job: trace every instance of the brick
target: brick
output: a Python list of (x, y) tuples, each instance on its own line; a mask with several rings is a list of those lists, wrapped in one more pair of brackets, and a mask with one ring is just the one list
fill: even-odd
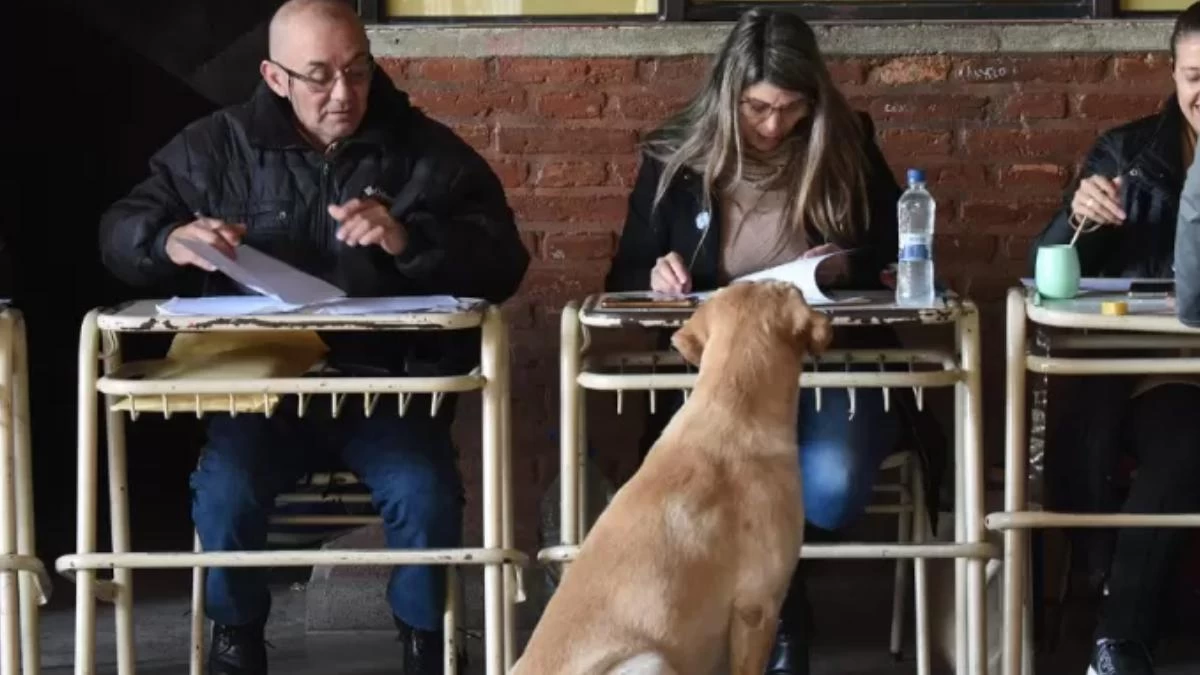
[(543, 239), (542, 248), (542, 257), (548, 260), (556, 261), (573, 260), (610, 260), (615, 250), (615, 238), (612, 232), (551, 232)]
[(934, 234), (934, 246), (935, 264), (945, 264), (949, 261), (962, 262), (967, 260), (971, 264), (976, 264), (990, 262), (996, 254), (998, 245), (996, 236), (986, 235), (962, 235)]
[(553, 188), (600, 186), (605, 184), (608, 172), (606, 162), (597, 160), (588, 160), (584, 161), (556, 161), (548, 162), (540, 167), (534, 180), (534, 184), (539, 187), (555, 187)]
[(999, 257), (1008, 260), (1027, 261), (1031, 254), (1035, 236), (1024, 236), (1016, 235), (1014, 236), (1004, 237), (1000, 244), (998, 252)]
[(870, 113), (875, 120), (918, 122), (978, 119), (982, 117), (988, 100), (983, 97), (967, 95), (923, 95), (907, 96), (897, 95), (895, 96), (874, 96), (870, 105)]
[(1113, 70), (1115, 78), (1125, 83), (1151, 81), (1168, 82), (1172, 72), (1172, 64), (1169, 54), (1162, 53), (1133, 56), (1121, 56), (1113, 58)]
[(605, 105), (606, 97), (603, 92), (581, 90), (583, 91), (551, 92), (545, 93), (540, 96), (537, 103), (537, 112), (542, 116), (549, 119), (566, 119), (595, 118), (600, 117)]
[(534, 307), (531, 303), (510, 301), (504, 304), (501, 308), (505, 321), (507, 327), (511, 330), (517, 330), (533, 328), (534, 324)]
[(975, 83), (1043, 82), (1062, 83), (1086, 83), (1097, 82), (1104, 78), (1107, 62), (1103, 57), (982, 57), (965, 59), (955, 67), (955, 78), (961, 81)]
[(638, 79), (643, 82), (679, 85), (692, 85), (699, 86), (709, 68), (710, 56), (694, 55), (694, 56), (672, 57), (642, 60), (637, 64)]
[(892, 85), (911, 84), (942, 81), (946, 80), (950, 72), (951, 62), (947, 56), (909, 56), (891, 59), (876, 68), (872, 74), (872, 79), (878, 83)]
[(635, 158), (615, 160), (610, 166), (608, 176), (610, 185), (632, 188), (636, 181), (636, 178), (639, 167), (639, 160)]
[(407, 72), (407, 78), (413, 80), (417, 79), (440, 82), (481, 82), (488, 79), (488, 66), (487, 61), (480, 59), (448, 58), (430, 58), (411, 61)]
[(525, 182), (529, 172), (527, 163), (523, 160), (514, 158), (503, 158), (489, 157), (488, 162), (505, 188), (521, 187)]
[(479, 152), (487, 151), (491, 146), (491, 129), (488, 125), (480, 124), (458, 124), (452, 126), (454, 132), (467, 143)]
[(523, 246), (529, 253), (531, 257), (536, 255), (540, 248), (540, 239), (544, 233), (534, 230), (525, 230), (520, 232), (520, 238)]
[(380, 57), (376, 59), (377, 66), (395, 82), (405, 80), (408, 60), (393, 57)]
[(508, 127), (502, 126), (497, 129), (498, 148), (502, 153), (525, 154), (559, 153), (576, 155), (597, 154), (619, 154), (632, 153), (636, 145), (637, 133), (632, 130), (600, 128), (563, 128), (551, 129), (540, 127)]
[(1005, 189), (1019, 188), (1024, 189), (1032, 189), (1049, 192), (1061, 192), (1065, 187), (1069, 179), (1070, 173), (1065, 166), (1053, 164), (1017, 164), (1000, 169), (998, 184), (1000, 188)]
[(637, 74), (637, 62), (632, 59), (551, 59), (541, 58), (508, 57), (498, 59), (497, 72), (499, 78), (506, 81), (522, 83), (571, 83), (602, 84), (625, 83), (635, 81)]
[(857, 85), (863, 83), (870, 67), (870, 62), (864, 59), (854, 58), (838, 59), (827, 61), (827, 65), (832, 81), (838, 85)]
[(560, 310), (568, 301), (581, 299), (589, 294), (603, 291), (603, 282), (608, 266), (607, 262), (597, 261), (533, 265), (524, 277), (520, 292), (520, 296), (542, 307), (553, 307)]
[(951, 135), (949, 131), (921, 131), (905, 129), (886, 129), (879, 133), (880, 144), (885, 154), (890, 157), (905, 158), (912, 156), (947, 155), (951, 151)]
[(968, 129), (964, 134), (962, 149), (966, 155), (972, 157), (1040, 159), (1061, 159), (1075, 162), (1095, 141), (1095, 134), (1092, 130), (1070, 129), (991, 129)]
[(657, 122), (662, 121), (682, 108), (687, 102), (691, 93), (665, 93), (661, 91), (648, 91), (643, 93), (630, 93), (622, 94), (616, 97), (617, 103), (614, 110), (610, 105), (610, 115), (633, 120), (641, 120)]
[(611, 195), (573, 196), (555, 195), (513, 195), (508, 199), (516, 214), (519, 223), (607, 223), (615, 226), (624, 221), (628, 200), (625, 196)]
[(411, 89), (409, 93), (415, 106), (420, 108), (430, 115), (440, 119), (482, 118), (498, 112), (515, 113), (524, 111), (526, 106), (524, 90), (513, 87), (499, 88), (469, 87), (463, 88)]
[(1060, 119), (1066, 116), (1067, 109), (1066, 98), (1062, 93), (1048, 92), (1039, 93), (1020, 93), (1009, 96), (1005, 102), (1002, 112), (1002, 117), (1009, 119)]
[(858, 95), (850, 95), (845, 97), (847, 102), (852, 110), (861, 111), (869, 111), (874, 100), (874, 96)]
[(1115, 94), (1083, 94), (1074, 99), (1076, 112), (1085, 119), (1108, 120), (1132, 120), (1159, 112), (1163, 104), (1163, 97), (1155, 95)]
[(1031, 229), (1040, 230), (1057, 212), (1060, 205), (1055, 201), (986, 201), (980, 200), (963, 202), (958, 225), (962, 232), (978, 234), (992, 233), (1013, 234), (1028, 234)]
[[(981, 164), (963, 164), (959, 163), (940, 165), (921, 162), (917, 168), (921, 168), (925, 171), (927, 184), (938, 200), (947, 191), (971, 190), (982, 191), (990, 187), (991, 183), (987, 167)], [(902, 187), (906, 182), (906, 173), (911, 163), (897, 163), (891, 167), (897, 181)]]

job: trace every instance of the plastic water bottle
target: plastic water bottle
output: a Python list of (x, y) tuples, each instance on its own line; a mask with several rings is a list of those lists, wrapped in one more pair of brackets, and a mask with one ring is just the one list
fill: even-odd
[(936, 203), (926, 188), (924, 173), (921, 169), (909, 169), (907, 173), (908, 187), (898, 201), (899, 246), (896, 285), (896, 303), (901, 306), (916, 307), (931, 307), (935, 301), (934, 282), (934, 265), (932, 256)]

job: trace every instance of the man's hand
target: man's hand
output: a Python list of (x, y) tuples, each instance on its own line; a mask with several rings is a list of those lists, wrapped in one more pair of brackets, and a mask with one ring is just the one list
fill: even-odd
[(244, 225), (227, 223), (218, 219), (198, 216), (196, 220), (175, 229), (168, 236), (165, 246), (165, 251), (170, 260), (177, 265), (182, 266), (192, 265), (210, 272), (217, 270), (213, 265), (199, 257), (180, 242), (185, 239), (206, 242), (231, 259), (236, 256), (234, 250), (247, 231)]
[(407, 233), (403, 227), (393, 219), (385, 206), (374, 199), (359, 199), (355, 198), (342, 205), (329, 205), (328, 210), (330, 215), (342, 224), (336, 234), (337, 239), (350, 246), (378, 245), (390, 255), (399, 255), (407, 245)]

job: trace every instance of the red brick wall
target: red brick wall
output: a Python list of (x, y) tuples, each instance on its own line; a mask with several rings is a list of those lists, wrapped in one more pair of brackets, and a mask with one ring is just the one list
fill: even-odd
[[(384, 69), (431, 115), (449, 123), (490, 160), (506, 186), (527, 245), (535, 259), (520, 294), (507, 309), (515, 348), (514, 395), (515, 475), (521, 543), (529, 546), (536, 518), (533, 502), (556, 471), (557, 459), (548, 435), (557, 424), (557, 363), (558, 311), (566, 301), (599, 290), (621, 226), (636, 166), (635, 147), (639, 134), (692, 94), (704, 72), (707, 56), (675, 58), (558, 59), (531, 58), (383, 60)], [(1165, 54), (1022, 56), (973, 55), (831, 59), (833, 77), (856, 108), (871, 112), (882, 148), (900, 177), (907, 166), (924, 167), (940, 207), (936, 251), (938, 272), (956, 289), (983, 301), (995, 298), (1023, 272), (1029, 243), (1057, 207), (1063, 188), (1099, 131), (1156, 110), (1170, 89), (1169, 64)], [(614, 419), (610, 396), (598, 403), (593, 435), (614, 472), (630, 470), (629, 445), (637, 413)], [(986, 350), (999, 355), (997, 343)]]

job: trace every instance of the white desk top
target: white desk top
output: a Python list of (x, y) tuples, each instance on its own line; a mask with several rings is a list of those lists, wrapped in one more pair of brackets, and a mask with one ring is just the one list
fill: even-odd
[(99, 329), (121, 332), (241, 331), (250, 330), (312, 330), (335, 331), (392, 330), (454, 330), (478, 327), (482, 324), (487, 303), (476, 301), (464, 301), (458, 310), (448, 311), (443, 309), (395, 314), (332, 315), (301, 311), (256, 315), (230, 316), (184, 316), (162, 315), (156, 308), (165, 301), (148, 299), (133, 301), (102, 310), (97, 319)]
[[(814, 308), (828, 315), (834, 326), (860, 326), (910, 324), (944, 324), (956, 322), (965, 309), (974, 306), (968, 301), (962, 300), (952, 293), (944, 294), (932, 308), (906, 308), (895, 305), (893, 291), (853, 291), (835, 294), (868, 299), (866, 303), (815, 305)], [(629, 293), (610, 293), (587, 296), (580, 308), (580, 323), (590, 327), (611, 328), (625, 326), (635, 326), (649, 328), (678, 328), (694, 311), (695, 307), (673, 308), (603, 308), (602, 303), (605, 298), (624, 298), (646, 296), (641, 292)]]
[[(1200, 329), (1190, 328), (1179, 322), (1176, 316), (1173, 299), (1161, 296), (1131, 296), (1127, 293), (1100, 291), (1083, 291), (1077, 298), (1062, 300), (1042, 298), (1027, 288), (1025, 296), (1026, 315), (1036, 324), (1063, 328), (1107, 330), (1133, 332), (1200, 334)], [(1111, 301), (1125, 302), (1128, 306), (1128, 313), (1124, 315), (1105, 315), (1101, 313), (1102, 303)]]

